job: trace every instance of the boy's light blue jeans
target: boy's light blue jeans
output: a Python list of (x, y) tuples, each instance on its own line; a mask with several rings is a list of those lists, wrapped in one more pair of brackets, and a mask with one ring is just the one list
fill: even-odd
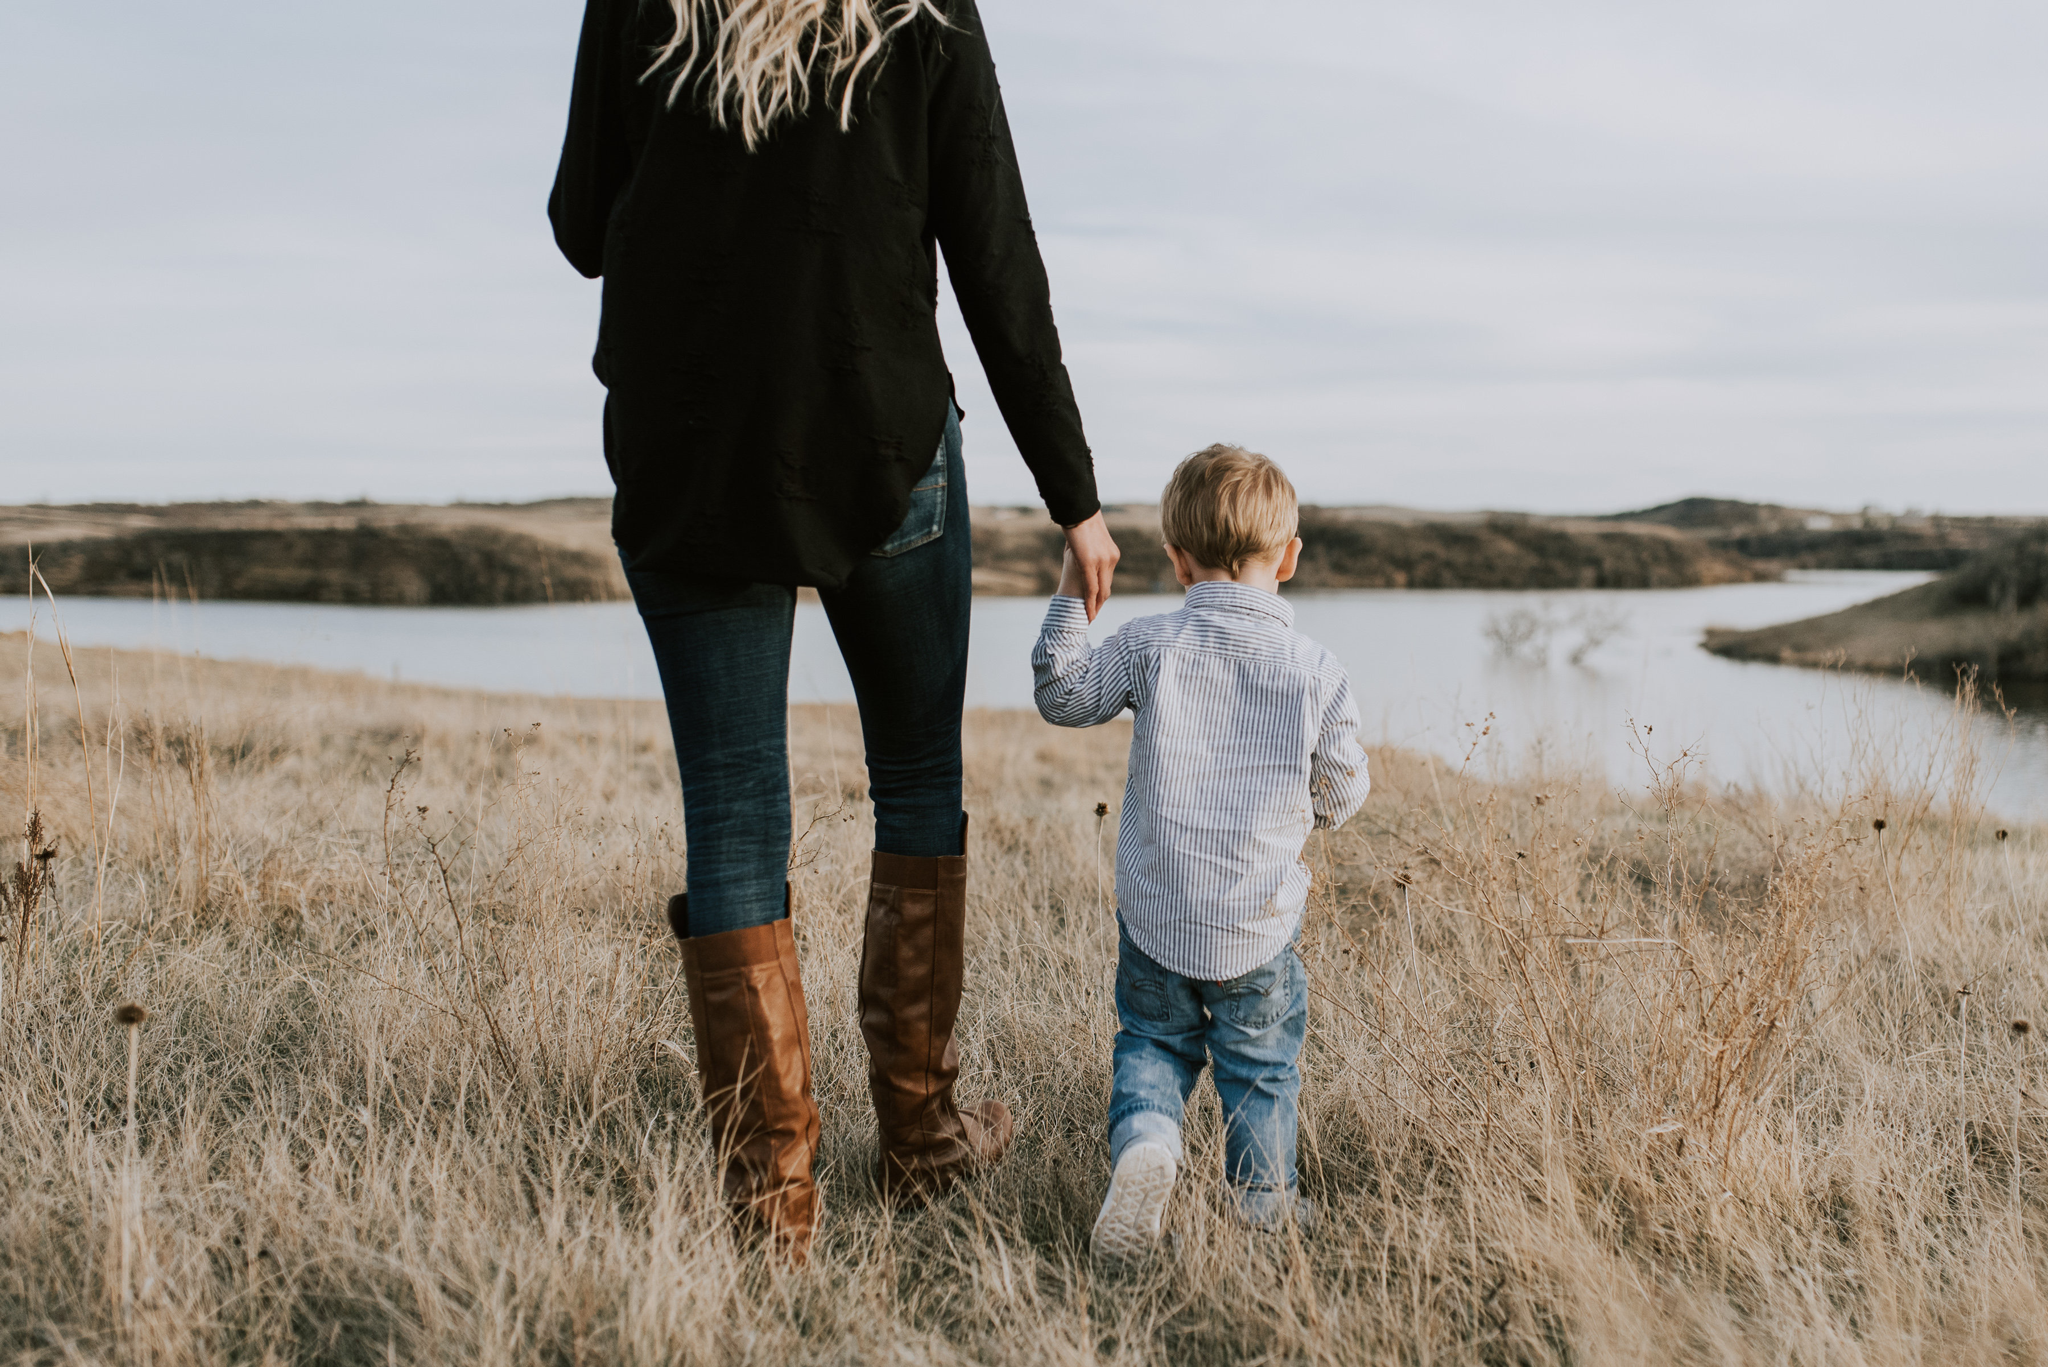
[(1175, 974), (1146, 956), (1120, 928), (1115, 1000), (1120, 1024), (1114, 1047), (1109, 1132), (1112, 1166), (1130, 1144), (1143, 1140), (1165, 1145), (1182, 1160), (1181, 1125), (1186, 1103), (1206, 1062), (1211, 1063), (1225, 1121), (1225, 1172), (1236, 1193), (1241, 1213), (1254, 1223), (1265, 1223), (1287, 1207), (1296, 1185), (1297, 1114), (1300, 1079), (1297, 1062), (1305, 1034), (1307, 994), (1304, 970), (1292, 944), (1263, 966), (1226, 982), (1205, 982)]

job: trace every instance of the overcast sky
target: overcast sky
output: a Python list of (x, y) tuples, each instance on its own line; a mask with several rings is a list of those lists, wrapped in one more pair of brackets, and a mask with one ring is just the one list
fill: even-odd
[[(1704, 493), (1841, 507), (2048, 512), (2048, 6), (2000, 0), (1727, 0), (1711, 5), (1615, 0), (983, 0), (1074, 378), (1107, 498), (1150, 501), (1177, 457), (1216, 438), (1245, 442), (1279, 458), (1309, 500), (1600, 511)], [(10, 0), (0, 8), (0, 501), (245, 497), (509, 498), (608, 491), (597, 442), (600, 392), (587, 367), (598, 294), (555, 254), (544, 217), (581, 9), (569, 0), (358, 0), (349, 6)], [(1026, 502), (1032, 493), (948, 303), (946, 341), (968, 411), (970, 478), (977, 501)]]

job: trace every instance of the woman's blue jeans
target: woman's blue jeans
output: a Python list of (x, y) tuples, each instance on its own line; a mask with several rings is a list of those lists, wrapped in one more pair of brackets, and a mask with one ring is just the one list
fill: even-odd
[[(796, 589), (668, 571), (635, 570), (629, 563), (626, 575), (652, 645), (670, 718), (683, 792), (689, 933), (694, 938), (770, 923), (783, 917), (791, 839), (791, 800), (787, 742), (787, 690)], [(960, 734), (971, 607), (971, 534), (958, 414), (949, 411), (941, 447), (915, 491), (904, 525), (858, 567), (843, 588), (819, 591), (858, 701), (879, 850), (915, 858), (962, 854)]]

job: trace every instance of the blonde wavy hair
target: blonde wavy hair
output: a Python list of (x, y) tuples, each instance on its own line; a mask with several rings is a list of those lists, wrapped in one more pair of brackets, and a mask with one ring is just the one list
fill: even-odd
[(693, 83), (701, 91), (707, 110), (721, 129), (737, 124), (748, 151), (756, 149), (776, 121), (807, 111), (814, 75), (822, 63), (828, 98), (836, 85), (840, 128), (851, 128), (855, 82), (880, 53), (887, 38), (925, 13), (943, 25), (947, 20), (931, 0), (692, 0), (666, 0), (675, 15), (675, 30), (641, 78), (653, 79), (673, 62), (666, 100), (671, 107)]

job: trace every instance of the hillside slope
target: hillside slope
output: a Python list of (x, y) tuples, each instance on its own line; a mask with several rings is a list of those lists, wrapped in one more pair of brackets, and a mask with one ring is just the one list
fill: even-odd
[[(387, 606), (492, 606), (523, 603), (601, 601), (625, 597), (615, 561), (499, 526), (431, 527), (401, 524), (389, 526), (254, 528), (170, 528), (36, 546), (35, 556), (44, 579), (59, 594), (119, 597), (188, 596), (212, 600), (284, 601)], [(26, 585), (29, 547), (16, 545), (0, 553), (0, 570), (10, 586)]]
[[(1772, 567), (1754, 565), (1691, 536), (1655, 527), (1619, 527), (1583, 520), (1543, 519), (1503, 513), (1459, 520), (1396, 520), (1377, 511), (1307, 507), (1301, 511), (1304, 548), (1293, 589), (1378, 588), (1480, 589), (1669, 588), (1776, 578)], [(975, 571), (977, 593), (1049, 594), (1057, 583), (1062, 541), (1058, 528), (1020, 510), (976, 510)], [(1105, 514), (1122, 553), (1116, 584), (1122, 592), (1173, 591), (1177, 586), (1164, 551), (1157, 507), (1125, 505)]]
[(1973, 557), (1959, 569), (1929, 583), (1835, 613), (1755, 630), (1709, 630), (1703, 645), (1709, 650), (1731, 658), (1891, 672), (1910, 666), (1925, 677), (1946, 678), (1957, 668), (1975, 668), (1988, 682), (2048, 681), (2048, 529), (2036, 529)]
[[(610, 541), (608, 498), (574, 498), (531, 503), (426, 505), (256, 501), (155, 505), (119, 504), (0, 507), (0, 548), (33, 543), (70, 594), (147, 595), (157, 583), (207, 596), (334, 602), (472, 604), (625, 598), (627, 588)], [(1444, 512), (1380, 506), (1303, 508), (1304, 555), (1295, 587), (1489, 589), (1670, 588), (1776, 578), (1787, 567), (1946, 569), (2027, 524), (2018, 519), (1887, 518), (1879, 514), (1835, 514), (1724, 499), (1693, 498), (1612, 517), (1545, 517), (1499, 512)], [(978, 507), (974, 511), (974, 585), (978, 595), (1048, 594), (1058, 579), (1061, 533), (1035, 508)], [(1154, 505), (1112, 505), (1105, 513), (1124, 553), (1117, 584), (1126, 593), (1174, 588)], [(0, 554), (1, 587), (20, 592), (20, 556)]]
[(1787, 569), (1950, 570), (2028, 526), (2038, 525), (2038, 519), (1889, 514), (1871, 508), (1851, 514), (1721, 498), (1691, 497), (1658, 506), (1612, 515), (1610, 521), (1671, 527), (1697, 537), (1721, 552)]

